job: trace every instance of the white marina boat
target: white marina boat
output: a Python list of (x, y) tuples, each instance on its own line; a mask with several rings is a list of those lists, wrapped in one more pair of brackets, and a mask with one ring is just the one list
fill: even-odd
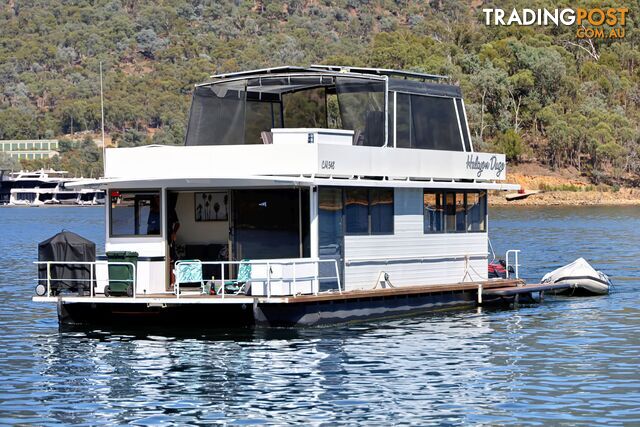
[[(488, 190), (519, 190), (517, 185), (505, 184), (506, 163), (504, 154), (476, 152), (471, 141), (461, 91), (438, 76), (390, 70), (323, 66), (305, 68), (283, 67), (212, 76), (210, 80), (195, 87), (184, 146), (152, 146), (106, 149), (105, 178), (75, 183), (75, 187), (107, 190), (105, 257), (72, 259), (40, 259), (39, 295), (33, 301), (57, 304), (60, 322), (182, 326), (263, 325), (271, 326), (316, 325), (473, 306), (541, 290), (534, 286), (525, 288), (517, 276), (517, 251), (511, 251), (515, 276), (488, 280)], [(83, 265), (84, 273), (75, 274), (71, 284), (58, 267)]]
[(104, 191), (100, 189), (86, 188), (71, 188), (66, 186), (81, 179), (67, 177), (68, 172), (42, 169), (34, 172), (24, 171), (10, 173), (4, 184), (9, 197), (6, 201), (7, 206), (34, 206), (57, 205), (99, 205), (104, 204)]
[(604, 295), (609, 293), (612, 284), (608, 276), (604, 273), (600, 271), (596, 271), (584, 258), (579, 258), (571, 263), (546, 274), (541, 281), (542, 284), (566, 284), (570, 287), (555, 292), (559, 294), (578, 295)]

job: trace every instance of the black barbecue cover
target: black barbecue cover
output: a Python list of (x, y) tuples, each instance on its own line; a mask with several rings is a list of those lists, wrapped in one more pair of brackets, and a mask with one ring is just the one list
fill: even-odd
[[(96, 251), (94, 243), (70, 231), (63, 231), (38, 244), (38, 261), (63, 261), (69, 263), (64, 265), (51, 265), (51, 288), (55, 291), (59, 291), (63, 289), (67, 289), (71, 291), (77, 291), (81, 289), (89, 289), (91, 281), (91, 267), (88, 265), (69, 264), (75, 261), (89, 261), (94, 262), (96, 258)], [(46, 266), (41, 264), (38, 271), (39, 277), (39, 283), (46, 286), (47, 271)]]

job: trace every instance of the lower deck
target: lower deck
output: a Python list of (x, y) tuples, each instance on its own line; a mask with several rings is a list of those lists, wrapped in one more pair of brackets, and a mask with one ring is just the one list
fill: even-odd
[(522, 302), (533, 302), (536, 293), (542, 297), (543, 292), (553, 290), (547, 285), (527, 285), (521, 280), (494, 279), (486, 281), (451, 284), (320, 293), (315, 295), (258, 297), (237, 295), (182, 295), (160, 294), (131, 297), (77, 296), (33, 297), (36, 302), (57, 302), (59, 317), (61, 324), (142, 325), (199, 327), (240, 326), (314, 326), (410, 315), (422, 312), (469, 308), (479, 305), (500, 304), (509, 304), (518, 299)]

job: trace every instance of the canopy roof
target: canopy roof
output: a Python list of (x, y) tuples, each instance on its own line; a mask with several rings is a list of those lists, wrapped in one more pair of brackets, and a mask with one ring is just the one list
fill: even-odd
[[(349, 77), (359, 79), (388, 81), (388, 90), (414, 94), (428, 95), (461, 98), (461, 92), (458, 86), (447, 84), (440, 82), (449, 78), (445, 76), (406, 71), (378, 68), (349, 67), (326, 65), (312, 65), (308, 67), (284, 66), (260, 69), (214, 75), (210, 76), (210, 80), (195, 86), (209, 86), (225, 82), (225, 87), (244, 90), (244, 84), (249, 81), (246, 91), (277, 94), (289, 93), (320, 86), (328, 86), (332, 84), (335, 77)], [(265, 83), (274, 78), (282, 78), (281, 84)]]

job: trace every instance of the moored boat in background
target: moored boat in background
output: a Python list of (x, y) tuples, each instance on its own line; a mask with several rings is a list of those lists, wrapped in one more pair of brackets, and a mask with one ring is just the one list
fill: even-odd
[(67, 205), (71, 206), (76, 205), (88, 206), (104, 204), (104, 191), (99, 189), (79, 189), (66, 187), (67, 185), (78, 181), (82, 178), (69, 178), (66, 171), (47, 170), (42, 169), (34, 172), (25, 171), (4, 173), (2, 185), (3, 189), (1, 203), (10, 206), (30, 206)]

